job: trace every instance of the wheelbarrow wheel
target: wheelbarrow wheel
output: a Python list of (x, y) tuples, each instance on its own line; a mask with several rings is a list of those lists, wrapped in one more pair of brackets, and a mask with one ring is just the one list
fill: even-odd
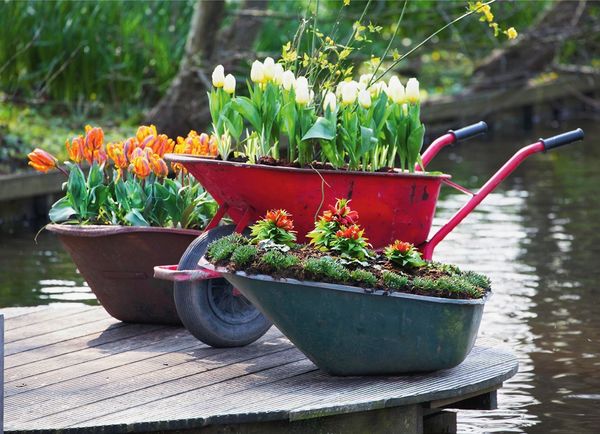
[[(272, 325), (244, 296), (240, 294), (223, 278), (186, 282), (176, 282), (174, 286), (174, 298), (177, 312), (183, 324), (190, 333), (198, 339), (207, 344), (214, 347), (234, 347), (246, 345), (255, 341), (265, 334)], [(234, 232), (235, 225), (219, 226), (202, 234), (189, 245), (179, 262), (178, 269), (195, 269), (199, 261), (206, 251), (208, 245), (213, 241)]]

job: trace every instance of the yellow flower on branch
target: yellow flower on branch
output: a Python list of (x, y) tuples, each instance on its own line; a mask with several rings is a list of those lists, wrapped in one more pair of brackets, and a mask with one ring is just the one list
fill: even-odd
[(516, 39), (518, 35), (518, 34), (514, 27), (510, 27), (510, 28), (503, 32), (507, 35), (508, 39)]

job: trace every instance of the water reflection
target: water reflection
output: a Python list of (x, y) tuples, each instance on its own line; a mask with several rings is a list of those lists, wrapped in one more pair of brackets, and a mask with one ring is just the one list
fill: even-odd
[(64, 250), (55, 236), (43, 231), (37, 238), (37, 245), (34, 240), (35, 234), (27, 232), (11, 235), (0, 235), (0, 300), (0, 307), (9, 306), (31, 306), (61, 302), (73, 302), (91, 304), (98, 304), (96, 299), (83, 279), (75, 268), (69, 256)]

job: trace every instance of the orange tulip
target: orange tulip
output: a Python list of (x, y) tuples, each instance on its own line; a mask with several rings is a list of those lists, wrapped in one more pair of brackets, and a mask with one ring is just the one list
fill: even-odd
[(123, 142), (117, 142), (115, 143), (110, 143), (106, 145), (108, 155), (113, 161), (116, 167), (120, 169), (126, 168), (128, 166), (128, 162), (123, 147), (124, 147)]
[(35, 150), (28, 154), (29, 162), (28, 164), (38, 171), (45, 173), (52, 169), (57, 167), (57, 159), (49, 153), (41, 149), (37, 148)]
[(77, 137), (74, 137), (70, 143), (68, 139), (65, 143), (65, 146), (67, 150), (70, 159), (78, 164), (83, 160), (84, 156), (84, 139), (81, 135)]
[(140, 179), (144, 179), (150, 175), (151, 169), (148, 160), (143, 156), (138, 156), (133, 158), (130, 166), (130, 170)]
[(168, 175), (168, 168), (164, 160), (157, 154), (153, 154), (148, 161), (150, 165), (151, 169), (156, 176), (163, 178)]
[(153, 125), (147, 126), (142, 125), (138, 129), (136, 133), (136, 138), (139, 143), (143, 143), (144, 141), (148, 136), (157, 137), (158, 133), (156, 127)]
[(294, 228), (292, 219), (290, 217), (292, 216), (288, 212), (282, 209), (277, 210), (271, 210), (266, 213), (265, 220), (272, 222), (278, 227), (283, 229), (287, 231), (292, 231)]
[(214, 135), (212, 135), (209, 142), (209, 150), (208, 155), (211, 156), (216, 157), (218, 154), (218, 150), (217, 137)]

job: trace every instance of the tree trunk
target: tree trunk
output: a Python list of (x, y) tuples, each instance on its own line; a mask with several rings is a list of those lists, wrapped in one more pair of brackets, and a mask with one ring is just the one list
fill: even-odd
[(527, 80), (547, 69), (553, 61), (562, 42), (578, 33), (580, 22), (586, 15), (588, 4), (585, 0), (559, 0), (544, 14), (540, 20), (525, 33), (519, 36), (515, 43), (504, 49), (494, 53), (475, 69), (473, 79), (474, 84), (470, 90), (491, 89), (505, 87), (520, 87)]
[[(198, 0), (195, 7), (183, 57), (178, 72), (164, 96), (147, 116), (147, 122), (155, 124), (159, 130), (173, 137), (186, 134), (192, 129), (204, 129), (210, 122), (207, 94), (212, 85), (210, 75), (215, 65), (221, 63), (230, 71), (235, 63), (245, 56), (251, 47), (260, 28), (262, 18), (238, 16), (229, 28), (220, 32), (225, 10), (225, 0)], [(243, 8), (264, 9), (267, 5), (267, 1), (257, 0), (245, 0)]]

